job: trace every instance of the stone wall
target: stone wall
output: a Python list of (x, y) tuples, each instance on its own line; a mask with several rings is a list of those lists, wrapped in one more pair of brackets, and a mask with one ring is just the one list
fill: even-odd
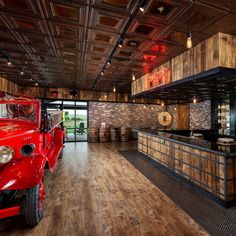
[(89, 127), (101, 127), (101, 122), (105, 122), (107, 126), (119, 127), (123, 126), (126, 127), (141, 128), (149, 127), (158, 126), (157, 116), (160, 112), (164, 110), (164, 107), (157, 105), (145, 105), (140, 104), (122, 103), (118, 103), (96, 102), (89, 102)]
[(197, 103), (195, 104), (191, 103), (190, 106), (190, 128), (193, 129), (211, 129), (211, 101), (206, 101), (204, 102)]
[[(139, 128), (156, 127), (160, 127), (157, 120), (158, 114), (162, 111), (166, 110), (170, 112), (173, 116), (173, 120), (172, 124), (170, 128), (176, 129), (176, 111), (174, 105), (170, 105), (166, 107), (163, 107), (159, 105), (145, 105), (141, 104), (121, 103), (99, 102), (89, 102), (89, 127), (100, 127), (102, 122), (105, 122), (107, 126), (120, 127), (122, 126), (126, 127)], [(209, 101), (194, 104), (190, 104), (190, 127), (193, 129), (210, 129), (211, 125), (211, 105)]]

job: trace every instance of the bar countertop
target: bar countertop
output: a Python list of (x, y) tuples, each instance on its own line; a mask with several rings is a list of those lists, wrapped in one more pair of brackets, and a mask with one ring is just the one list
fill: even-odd
[(209, 130), (193, 130), (192, 132), (195, 133), (200, 133), (203, 135), (203, 139), (199, 139), (189, 135), (192, 134), (190, 130), (166, 130), (144, 129), (136, 129), (133, 131), (142, 132), (151, 135), (156, 136), (160, 136), (164, 139), (168, 140), (172, 140), (174, 142), (184, 144), (187, 146), (194, 147), (201, 150), (218, 154), (231, 157), (235, 156), (236, 158), (236, 144), (230, 145), (222, 145), (217, 143), (217, 139), (221, 137), (227, 137), (225, 136), (219, 135), (214, 132), (215, 131)]

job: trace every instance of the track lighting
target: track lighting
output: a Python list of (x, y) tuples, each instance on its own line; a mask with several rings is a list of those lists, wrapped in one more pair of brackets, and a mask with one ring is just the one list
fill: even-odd
[(189, 30), (188, 32), (186, 44), (186, 48), (188, 49), (192, 48), (192, 38), (191, 33)]
[(104, 76), (104, 71), (101, 71), (101, 76)]
[(146, 7), (147, 1), (148, 0), (142, 0), (140, 4), (139, 10), (142, 12), (144, 12)]
[(108, 59), (107, 62), (108, 67), (111, 63), (111, 59)]
[(116, 87), (114, 85), (113, 90), (114, 94), (116, 91)]
[(8, 59), (7, 65), (10, 66), (12, 64), (10, 59)]
[(24, 75), (24, 72), (21, 68), (20, 75)]
[(119, 42), (118, 47), (121, 48), (123, 47), (123, 43), (124, 43), (122, 38), (120, 38)]

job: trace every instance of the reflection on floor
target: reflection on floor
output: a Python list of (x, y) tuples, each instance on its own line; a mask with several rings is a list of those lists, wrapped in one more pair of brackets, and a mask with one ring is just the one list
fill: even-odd
[(76, 141), (74, 140), (79, 141), (87, 141), (87, 134), (82, 134), (84, 135), (78, 134), (76, 134), (76, 138), (74, 134), (67, 134), (67, 141)]
[(119, 154), (118, 150), (136, 149), (136, 142), (122, 143), (94, 143), (90, 144), (83, 142), (81, 143), (66, 143), (63, 159), (59, 160), (55, 171), (52, 175), (47, 169), (45, 178), (46, 194), (46, 213), (44, 218), (40, 224), (34, 228), (29, 228), (25, 226), (22, 217), (17, 217), (3, 220), (0, 224), (0, 235), (23, 236), (33, 235), (38, 236), (76, 235), (79, 236), (89, 235), (93, 236), (100, 235), (138, 236), (159, 235), (208, 235), (203, 229), (181, 209), (167, 197), (133, 166), (123, 157)]

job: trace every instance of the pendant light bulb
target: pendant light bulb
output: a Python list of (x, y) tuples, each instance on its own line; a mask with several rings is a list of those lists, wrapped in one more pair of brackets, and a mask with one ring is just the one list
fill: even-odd
[(113, 90), (114, 94), (116, 91), (116, 87), (114, 85)]
[(197, 102), (196, 98), (194, 98), (193, 101), (194, 104), (198, 103)]
[(20, 72), (20, 75), (24, 75), (24, 71), (22, 69)]
[(188, 49), (192, 48), (193, 44), (192, 46), (192, 39), (191, 32), (189, 31), (187, 36), (186, 47)]
[(134, 74), (132, 72), (132, 81), (135, 81), (136, 79)]

